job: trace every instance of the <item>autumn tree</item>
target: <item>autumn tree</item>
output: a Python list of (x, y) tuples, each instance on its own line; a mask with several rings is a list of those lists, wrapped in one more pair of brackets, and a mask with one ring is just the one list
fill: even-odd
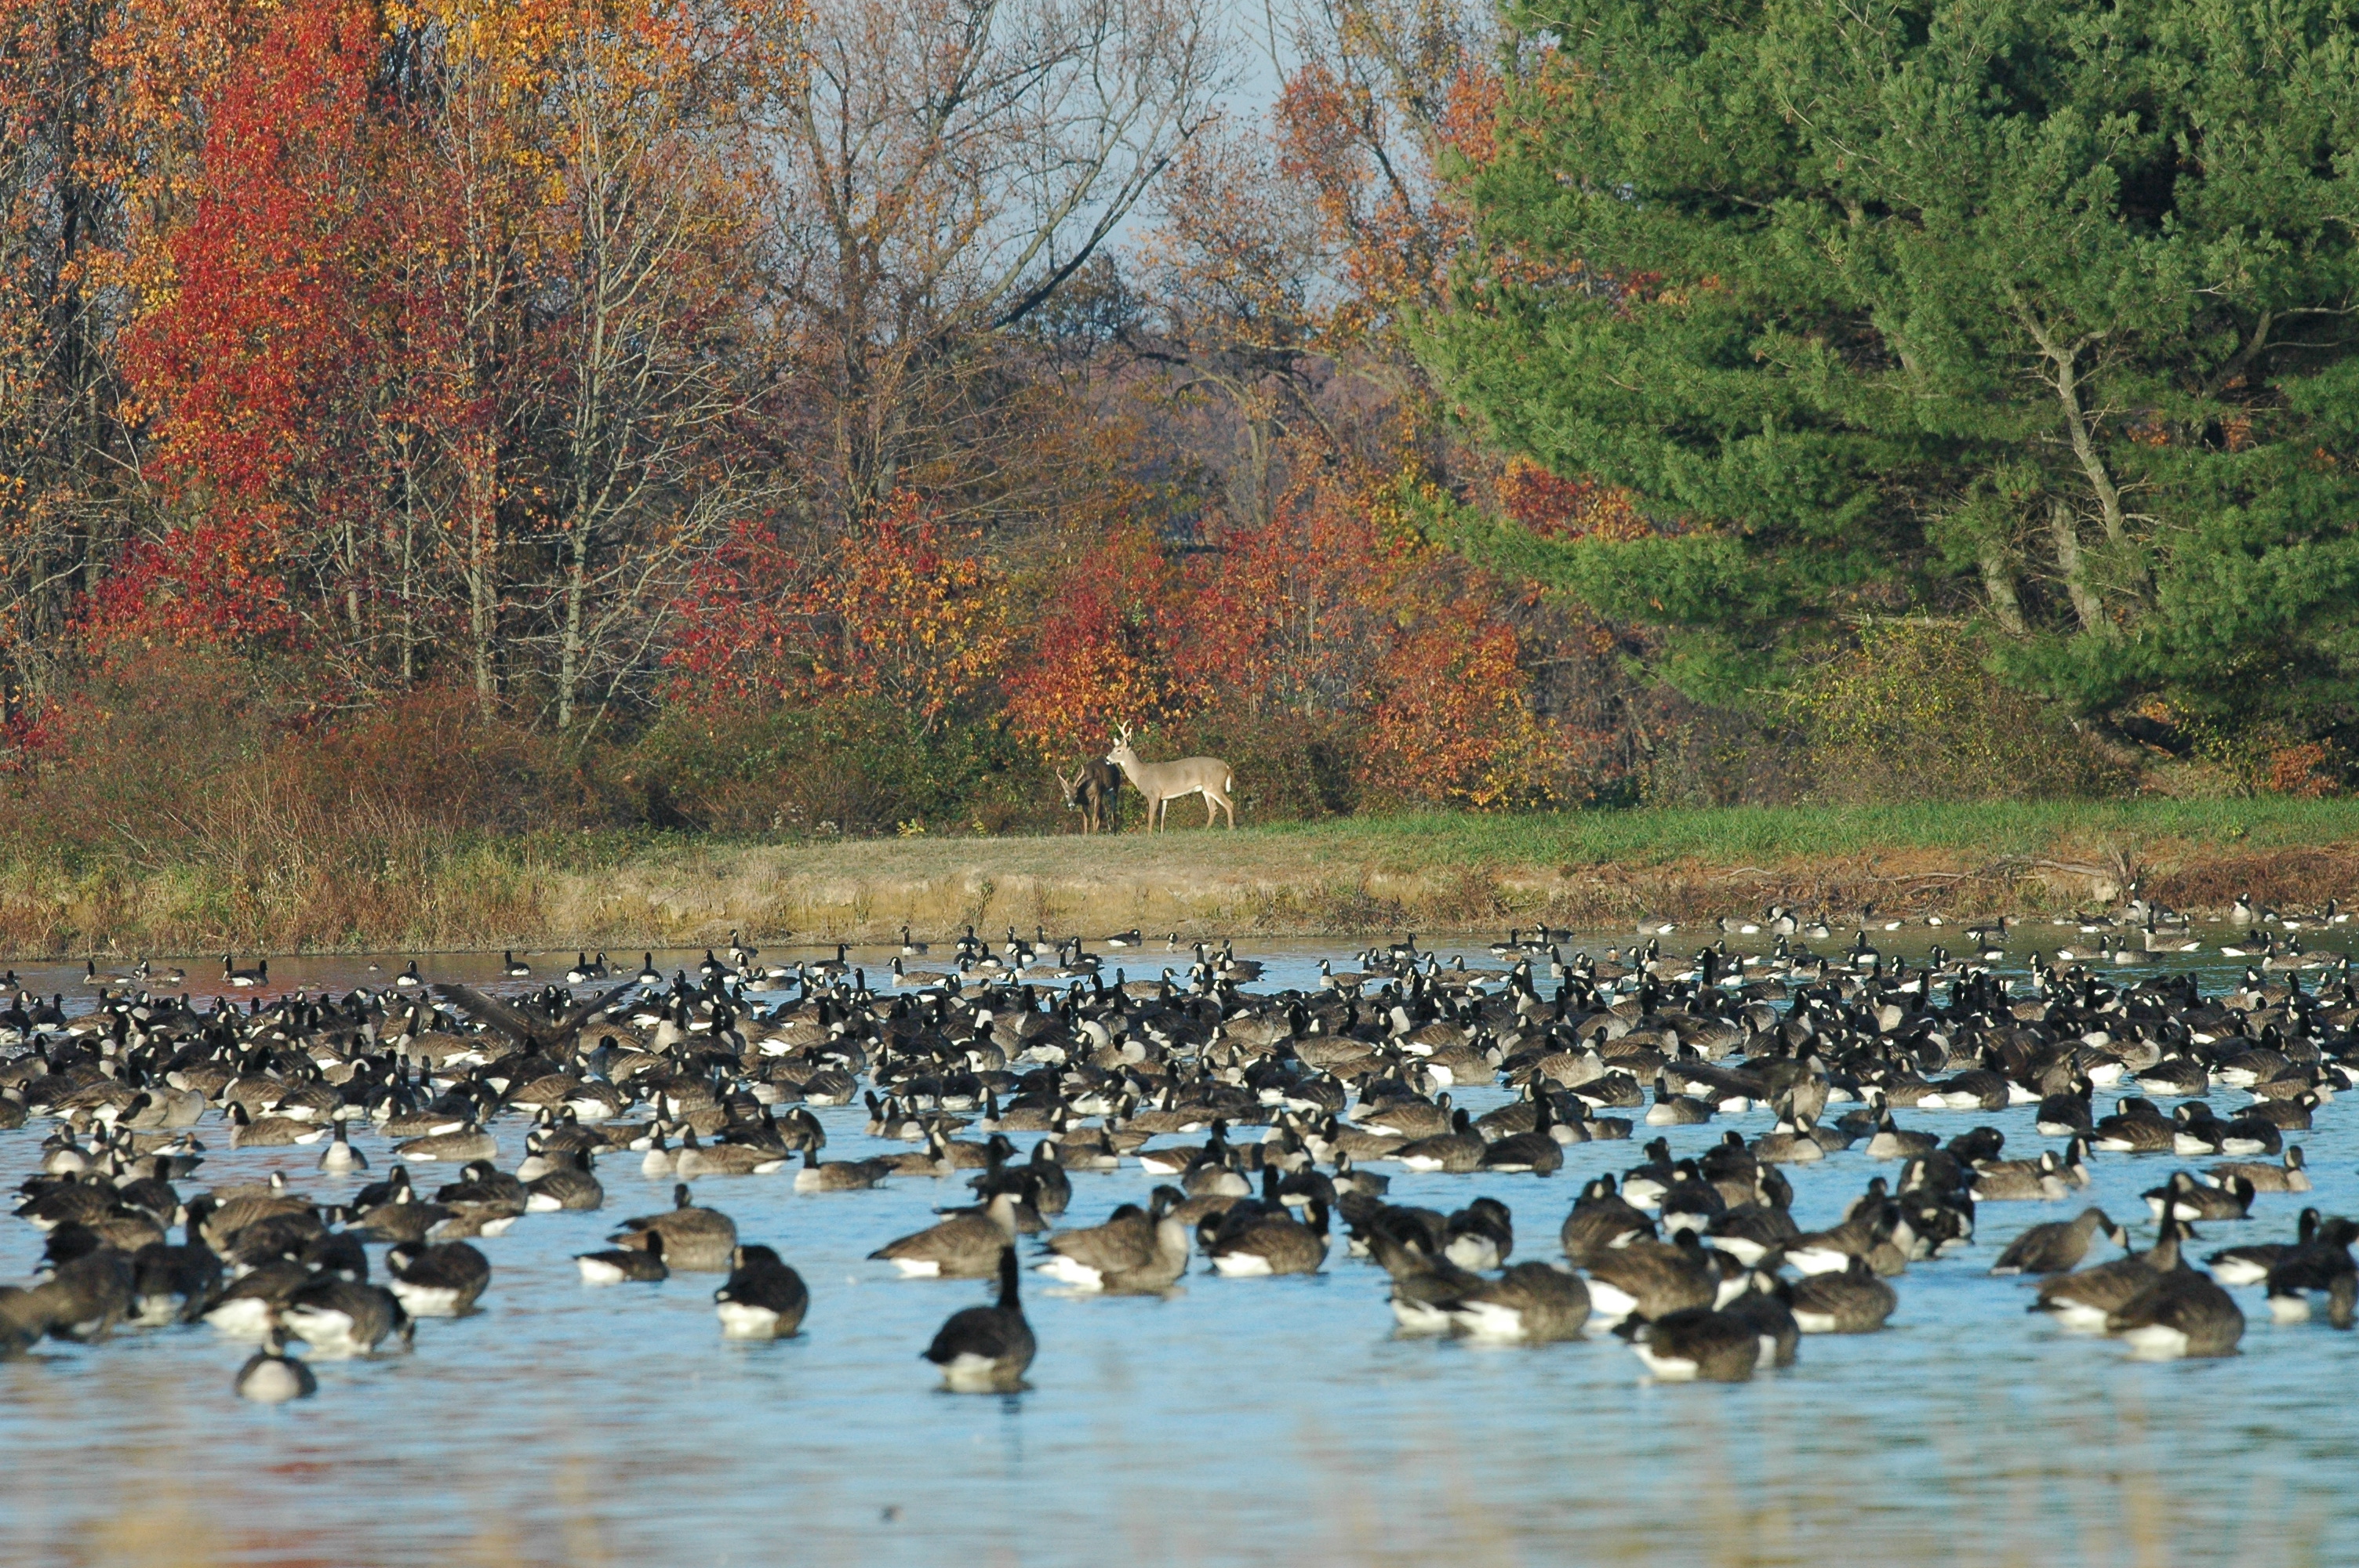
[(102, 3), (60, 6), (34, 0), (0, 3), (0, 684), (17, 705), (51, 685), (77, 596), (93, 585), (95, 566), (121, 537), (126, 510), (139, 504), (136, 446), (112, 349), (125, 302), (107, 263), (124, 243), (129, 217), (120, 170), (125, 131), (121, 84), (107, 52), (124, 21), (124, 7)]
[(199, 93), (206, 137), (179, 215), (159, 232), (149, 297), (124, 356), (152, 412), (159, 473), (173, 485), (178, 513), (156, 536), (136, 543), (106, 591), (104, 622), (302, 652), (354, 696), (457, 665), (487, 709), (504, 697), (541, 708), (560, 731), (598, 724), (614, 701), (645, 696), (686, 573), (730, 517), (772, 492), (777, 470), (758, 440), (759, 408), (776, 386), (756, 235), (765, 190), (764, 114), (789, 83), (799, 13), (788, 6), (455, 3), (379, 12), (367, 4), (302, 0), (276, 11)]
[(961, 461), (992, 464), (987, 444), (1006, 412), (997, 351), (1003, 335), (1033, 317), (1100, 254), (1175, 153), (1209, 121), (1227, 70), (1221, 31), (1201, 0), (819, 0), (812, 16), (808, 75), (781, 114), (788, 152), (777, 221), (783, 306), (792, 313), (813, 397), (802, 418), (820, 461), (806, 465), (807, 513), (846, 519), (874, 509), (898, 486), (955, 480)]

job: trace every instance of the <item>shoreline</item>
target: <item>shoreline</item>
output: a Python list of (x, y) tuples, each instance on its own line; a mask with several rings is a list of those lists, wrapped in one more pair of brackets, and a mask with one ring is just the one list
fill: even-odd
[(733, 926), (758, 944), (875, 944), (910, 927), (929, 941), (976, 928), (1245, 936), (1495, 934), (1535, 924), (1612, 932), (1647, 917), (1690, 924), (1784, 903), (1841, 921), (1872, 901), (1886, 917), (1938, 912), (1950, 920), (2117, 905), (2133, 880), (2152, 898), (2195, 914), (2221, 913), (2238, 893), (2299, 909), (2359, 892), (2359, 803), (2263, 801), (2000, 806), (1597, 812), (1498, 818), (1442, 814), (1166, 834), (770, 843), (679, 839), (636, 843), (484, 842), (437, 866), (377, 877), (315, 873), (310, 881), (247, 865), (234, 880), (203, 867), (0, 867), (0, 963), (107, 954), (210, 958), (219, 953), (690, 947), (724, 943)]

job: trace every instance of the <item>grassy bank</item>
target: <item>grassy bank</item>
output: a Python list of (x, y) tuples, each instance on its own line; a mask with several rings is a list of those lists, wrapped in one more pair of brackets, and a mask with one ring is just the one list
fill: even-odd
[(1093, 838), (1068, 836), (783, 842), (660, 836), (533, 834), (494, 839), (439, 832), (310, 854), (301, 837), (258, 833), (200, 859), (19, 851), (0, 869), (0, 952), (12, 959), (93, 950), (161, 955), (253, 949), (637, 946), (713, 943), (734, 926), (770, 942), (881, 939), (906, 924), (933, 935), (973, 925), (1279, 934), (1487, 931), (1519, 923), (1614, 927), (1646, 914), (1691, 920), (1781, 901), (1842, 913), (1870, 900), (1896, 912), (1938, 909), (1954, 916), (2113, 901), (2133, 876), (2153, 895), (2189, 909), (2221, 908), (2239, 892), (2297, 904), (2359, 892), (2359, 802), (2264, 800), (1930, 805), (1893, 807), (1601, 811), (1513, 816), (1439, 814)]

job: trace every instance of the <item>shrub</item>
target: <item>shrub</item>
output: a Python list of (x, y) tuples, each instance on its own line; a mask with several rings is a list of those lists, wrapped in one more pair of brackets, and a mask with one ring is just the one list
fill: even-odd
[(1817, 667), (1783, 697), (1783, 707), (1804, 736), (1804, 758), (1818, 798), (1843, 802), (2036, 798), (2094, 795), (2120, 782), (2069, 725), (1989, 673), (1977, 641), (1951, 628), (1919, 622), (1887, 622), (1867, 628), (1850, 649)]
[(906, 822), (948, 830), (1047, 826), (1059, 810), (1053, 781), (1028, 751), (994, 723), (928, 724), (908, 708), (880, 697), (846, 696), (764, 711), (671, 709), (617, 763), (641, 792), (666, 798), (688, 826), (710, 830), (892, 833)]

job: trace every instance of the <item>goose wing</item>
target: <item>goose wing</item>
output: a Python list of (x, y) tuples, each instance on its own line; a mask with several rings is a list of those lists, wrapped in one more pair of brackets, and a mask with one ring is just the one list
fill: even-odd
[(523, 1010), (463, 984), (438, 983), (432, 988), (437, 997), (482, 1022), (500, 1030), (522, 1045), (547, 1047), (574, 1038), (588, 1021), (638, 988), (635, 980), (612, 989), (552, 1019), (537, 1019)]

